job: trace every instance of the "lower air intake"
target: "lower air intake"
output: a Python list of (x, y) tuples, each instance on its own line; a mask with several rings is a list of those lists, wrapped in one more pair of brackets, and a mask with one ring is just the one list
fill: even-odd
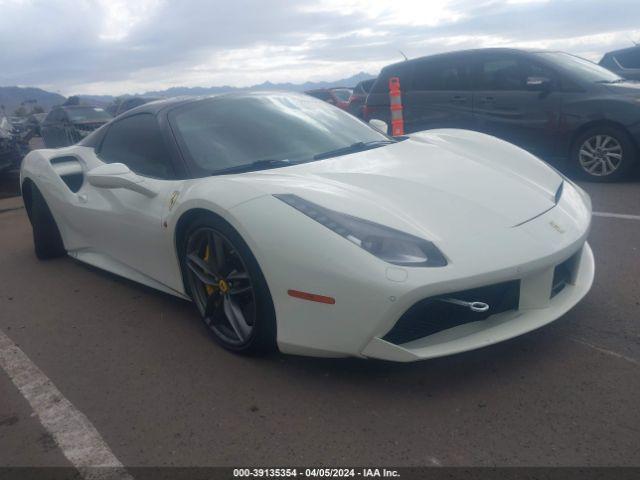
[[(402, 344), (421, 338), (467, 323), (483, 320), (495, 314), (517, 309), (519, 302), (520, 280), (506, 282), (424, 299), (415, 304), (405, 312), (383, 339), (393, 344)], [(454, 298), (471, 302), (482, 302), (489, 305), (489, 309), (484, 312), (475, 312), (466, 307), (441, 301), (440, 298)]]
[(567, 284), (570, 284), (576, 264), (577, 254), (576, 254), (555, 267), (550, 298), (553, 298), (565, 288)]

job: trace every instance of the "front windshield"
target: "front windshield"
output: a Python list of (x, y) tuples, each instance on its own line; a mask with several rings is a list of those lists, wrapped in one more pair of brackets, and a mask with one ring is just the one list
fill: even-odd
[(301, 162), (313, 160), (314, 156), (333, 150), (348, 147), (357, 143), (380, 142), (389, 141), (389, 137), (385, 136), (349, 114), (324, 102), (306, 95), (281, 93), (239, 96), (222, 96), (188, 104), (173, 111), (170, 115), (170, 122), (179, 139), (181, 146), (197, 165), (205, 171), (211, 173), (263, 161)]
[(93, 107), (75, 107), (66, 109), (66, 112), (71, 122), (77, 123), (82, 122), (105, 122), (113, 118), (104, 109)]
[(557, 66), (574, 74), (583, 80), (588, 82), (607, 83), (619, 82), (623, 79), (616, 74), (590, 61), (573, 55), (561, 52), (542, 52), (536, 54), (549, 60)]

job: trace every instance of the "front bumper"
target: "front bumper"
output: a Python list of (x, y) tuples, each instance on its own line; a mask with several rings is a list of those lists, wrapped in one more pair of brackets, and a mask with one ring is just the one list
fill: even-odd
[[(452, 236), (443, 241), (442, 250), (451, 262), (444, 268), (402, 268), (385, 263), (313, 220), (294, 211), (292, 216), (291, 207), (269, 195), (233, 208), (239, 222), (234, 225), (249, 245), (263, 272), (273, 300), (277, 321), (277, 340), (280, 350), (285, 353), (329, 357), (359, 356), (399, 361), (410, 361), (446, 355), (488, 345), (530, 331), (556, 319), (578, 302), (589, 291), (594, 275), (593, 257), (586, 240), (589, 230), (591, 212), (589, 198), (577, 188), (566, 188), (562, 198), (556, 207), (520, 226), (477, 231), (470, 227), (467, 235)], [(496, 314), (478, 322), (468, 323), (404, 343), (391, 343), (383, 339), (410, 308), (422, 300), (515, 280), (521, 282), (517, 309)], [(573, 280), (557, 295), (551, 298), (554, 268), (575, 255), (576, 259)], [(329, 305), (293, 298), (287, 294), (289, 288), (335, 298), (335, 304)]]
[(570, 281), (559, 293), (551, 298), (552, 283), (555, 266), (550, 266), (520, 279), (520, 291), (518, 308), (491, 316), (481, 321), (471, 322), (438, 332), (428, 336), (401, 344), (395, 344), (378, 337), (373, 338), (360, 353), (365, 357), (404, 362), (433, 358), (462, 352), (483, 347), (516, 337), (548, 324), (563, 315), (584, 297), (592, 285), (595, 271), (593, 253), (586, 242), (576, 256)]

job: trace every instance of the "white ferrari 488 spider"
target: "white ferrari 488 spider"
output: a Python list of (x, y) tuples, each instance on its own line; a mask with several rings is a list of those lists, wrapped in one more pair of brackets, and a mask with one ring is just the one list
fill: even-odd
[(216, 340), (231, 351), (250, 353), (279, 348), (282, 352), (323, 356), (354, 356), (403, 361), (431, 358), (481, 347), (526, 333), (559, 318), (588, 292), (594, 277), (594, 260), (587, 241), (592, 207), (585, 192), (532, 155), (497, 138), (462, 130), (433, 130), (398, 138), (390, 137), (333, 106), (304, 95), (280, 93), (248, 93), (207, 98), (157, 101), (128, 111), (71, 147), (33, 151), (22, 161), (21, 182), (24, 201), (32, 225), (36, 255), (42, 259), (65, 255), (177, 296), (192, 300)]

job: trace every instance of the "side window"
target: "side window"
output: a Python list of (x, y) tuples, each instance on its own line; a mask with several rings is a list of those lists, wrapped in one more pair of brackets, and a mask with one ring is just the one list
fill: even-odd
[(418, 63), (415, 68), (413, 86), (412, 90), (421, 91), (465, 90), (470, 90), (470, 74), (468, 65), (461, 60), (455, 59), (437, 59)]
[(486, 60), (481, 62), (478, 83), (479, 90), (524, 90), (526, 81), (528, 74), (517, 58), (496, 58)]
[(523, 68), (525, 75), (525, 82), (528, 77), (540, 77), (547, 78), (554, 84), (558, 83), (556, 73), (548, 68), (535, 62), (527, 61), (523, 63)]
[(164, 179), (174, 178), (175, 174), (168, 156), (164, 138), (154, 115), (144, 113), (125, 118), (112, 124), (106, 133), (97, 155), (106, 163), (122, 163), (126, 165), (134, 172), (140, 175)]
[(391, 68), (383, 69), (374, 84), (369, 94), (389, 94), (389, 88), (388, 86), (390, 78), (396, 76), (400, 78), (400, 86), (402, 91), (406, 91), (410, 89), (411, 77), (411, 73), (413, 69), (413, 62), (404, 62), (395, 65)]

